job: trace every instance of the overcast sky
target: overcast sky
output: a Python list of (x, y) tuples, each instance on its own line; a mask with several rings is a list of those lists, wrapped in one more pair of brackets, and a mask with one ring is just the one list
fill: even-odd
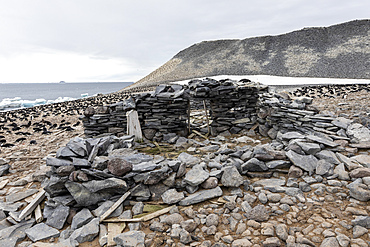
[(165, 63), (181, 50), (201, 41), (221, 39), (242, 39), (250, 37), (281, 34), (306, 27), (327, 26), (356, 19), (369, 19), (370, 0), (367, 0), (213, 0), (45, 0), (0, 0), (0, 83), (9, 82), (57, 82), (63, 80), (69, 82), (104, 81), (137, 81)]

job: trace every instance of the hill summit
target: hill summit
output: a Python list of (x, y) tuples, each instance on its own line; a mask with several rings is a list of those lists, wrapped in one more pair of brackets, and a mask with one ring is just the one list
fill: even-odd
[(228, 40), (205, 41), (193, 45), (181, 51), (170, 60), (160, 67), (134, 84), (130, 87), (153, 86), (169, 82), (209, 76), (224, 75), (267, 75), (297, 77), (349, 78), (354, 79), (370, 79), (370, 19), (356, 20), (327, 27), (312, 27), (280, 35)]

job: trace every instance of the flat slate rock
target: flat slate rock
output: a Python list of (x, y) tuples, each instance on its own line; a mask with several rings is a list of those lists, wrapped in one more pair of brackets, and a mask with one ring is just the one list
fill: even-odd
[(76, 241), (79, 243), (83, 243), (89, 241), (93, 241), (95, 238), (99, 233), (99, 218), (95, 218), (92, 220), (87, 224), (81, 227), (74, 231), (70, 237), (71, 242)]
[(128, 232), (122, 233), (114, 237), (113, 240), (118, 244), (116, 245), (125, 246), (144, 246), (145, 234), (144, 232), (140, 231), (130, 231)]
[(20, 223), (0, 230), (0, 246), (15, 246), (17, 242), (22, 241), (26, 236), (25, 230), (29, 229), (30, 228), (34, 225), (35, 221), (36, 220), (32, 219), (25, 222)]
[(339, 146), (339, 144), (325, 138), (320, 137), (312, 135), (308, 135), (307, 137), (306, 135), (306, 139), (320, 143), (330, 147), (335, 147)]
[(48, 239), (54, 237), (58, 237), (60, 234), (60, 232), (56, 229), (49, 226), (44, 223), (40, 223), (26, 230), (25, 231), (25, 232), (30, 239), (34, 242), (40, 241), (41, 240)]
[(54, 209), (52, 214), (47, 218), (46, 224), (50, 226), (58, 229), (62, 229), (67, 218), (69, 214), (69, 207), (61, 205), (60, 205)]
[(370, 141), (368, 142), (352, 143), (348, 145), (351, 147), (361, 149), (370, 149)]
[(213, 189), (200, 191), (190, 195), (179, 202), (179, 205), (182, 206), (186, 206), (194, 204), (208, 200), (213, 198), (222, 196), (223, 193), (221, 188), (219, 186)]
[(309, 172), (309, 174), (313, 174), (316, 168), (317, 164), (318, 161), (316, 157), (312, 155), (301, 155), (291, 150), (289, 150), (286, 154), (286, 155), (289, 159), (295, 166), (299, 167), (304, 170)]
[(209, 176), (209, 172), (205, 170), (204, 170), (202, 165), (197, 165), (187, 172), (184, 179), (182, 180), (184, 181), (188, 184), (192, 186), (197, 186), (205, 181)]
[(19, 201), (32, 195), (38, 192), (38, 190), (36, 189), (30, 189), (28, 190), (23, 192), (19, 192), (11, 194), (6, 196), (6, 201), (10, 203), (13, 203)]

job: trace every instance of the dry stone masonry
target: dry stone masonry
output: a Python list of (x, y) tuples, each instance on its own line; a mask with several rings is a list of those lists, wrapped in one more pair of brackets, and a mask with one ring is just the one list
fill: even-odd
[(127, 111), (134, 109), (138, 112), (142, 130), (146, 138), (152, 141), (155, 136), (159, 141), (164, 134), (174, 133), (184, 136), (190, 132), (188, 127), (190, 111), (190, 104), (198, 103), (206, 100), (206, 105), (210, 105), (210, 114), (212, 134), (216, 135), (222, 132), (228, 131), (235, 134), (239, 132), (243, 129), (250, 129), (257, 123), (257, 105), (260, 93), (267, 92), (267, 87), (254, 83), (249, 80), (233, 81), (228, 79), (219, 81), (211, 79), (205, 79), (203, 80), (193, 80), (189, 82), (189, 86), (173, 85), (160, 85), (153, 92), (141, 94), (127, 100), (110, 105), (93, 108), (87, 108), (82, 118), (85, 128), (85, 134), (88, 136), (96, 136), (100, 134), (109, 133), (124, 135), (127, 127), (127, 119), (124, 118)]

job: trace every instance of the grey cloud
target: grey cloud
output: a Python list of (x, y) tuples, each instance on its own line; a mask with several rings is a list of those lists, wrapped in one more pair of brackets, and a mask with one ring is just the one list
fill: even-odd
[(291, 0), (280, 1), (272, 0), (251, 1), (239, 0), (232, 1), (220, 0), (190, 0), (184, 1), (162, 0), (124, 1), (116, 0), (59, 0), (53, 1), (45, 0), (3, 1), (0, 11), (0, 55), (7, 56), (32, 50), (45, 49), (71, 52), (106, 58), (122, 58), (136, 66), (147, 68), (157, 67), (164, 63), (179, 51), (195, 43), (205, 40), (243, 38), (265, 35), (274, 35), (300, 29), (306, 26), (325, 26), (354, 19), (368, 18), (369, 1), (357, 0), (348, 1), (338, 0), (321, 1)]

